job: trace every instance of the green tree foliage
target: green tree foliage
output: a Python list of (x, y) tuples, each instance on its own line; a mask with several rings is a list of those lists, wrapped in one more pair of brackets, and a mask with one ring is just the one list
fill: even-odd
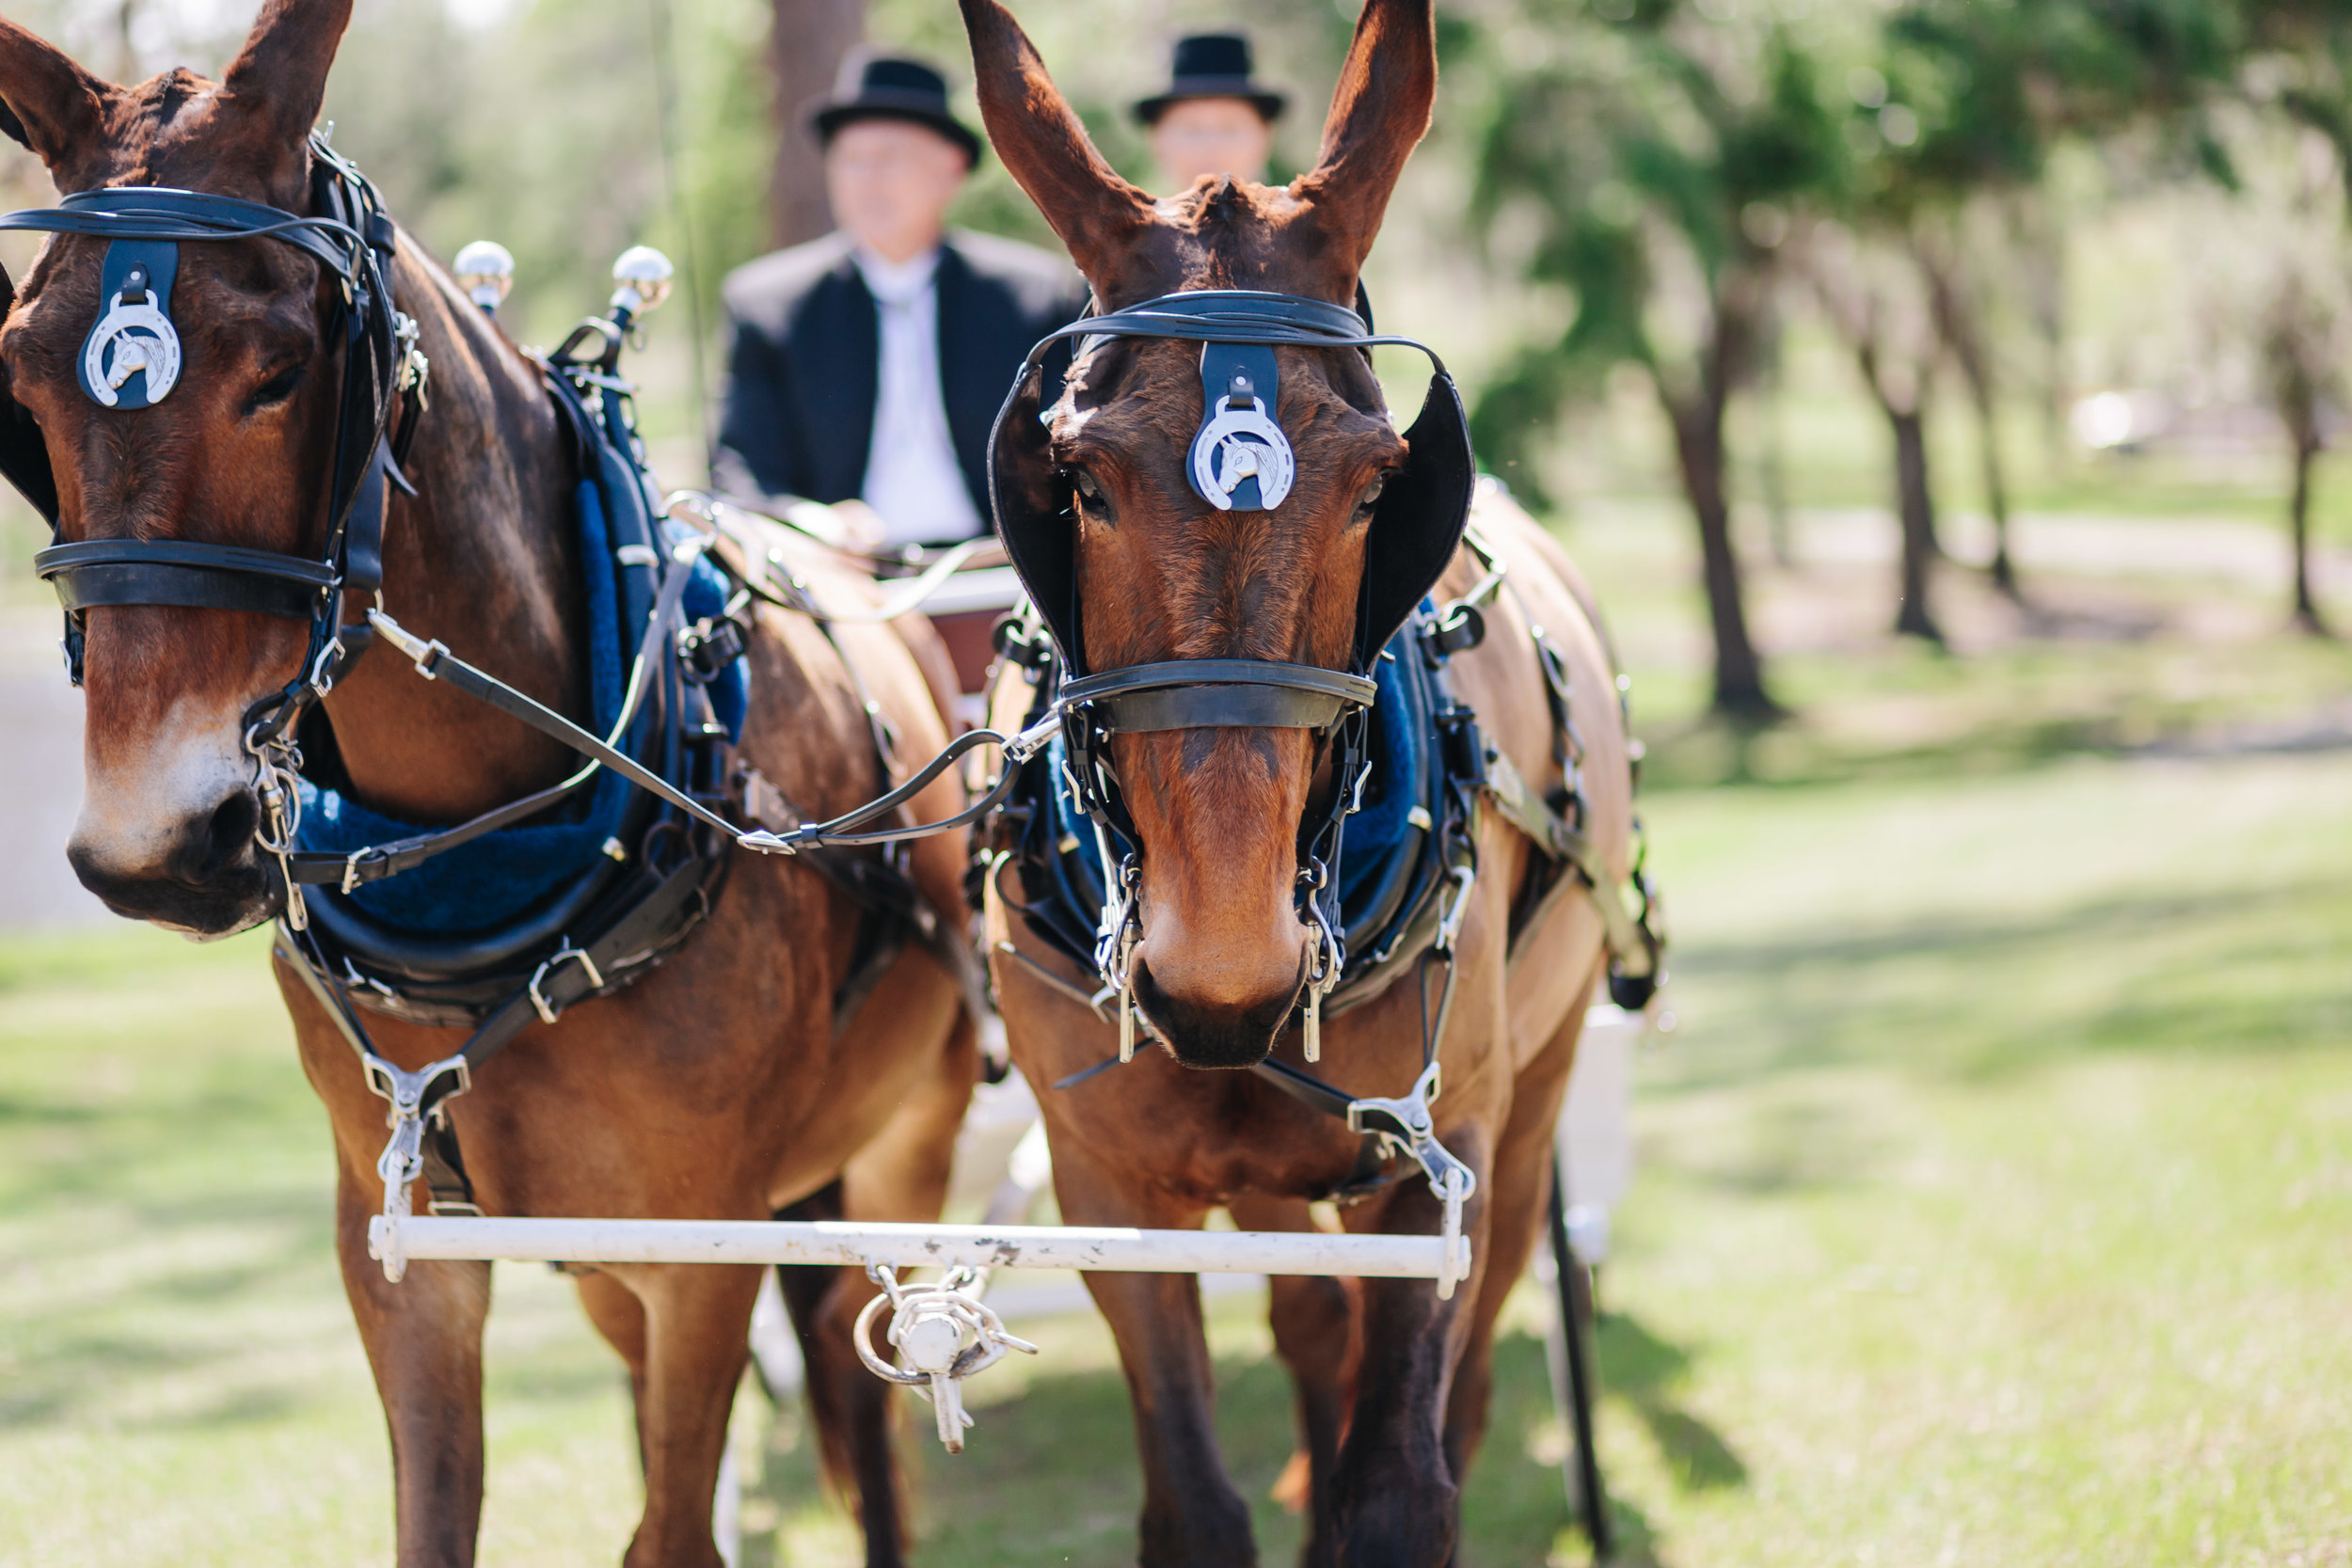
[(1782, 245), (1795, 217), (1814, 205), (1842, 166), (1805, 32), (1793, 24), (1668, 0), (1596, 0), (1588, 7), (1531, 6), (1495, 18), (1480, 72), (1490, 85), (1470, 205), (1475, 225), (1491, 239), (1512, 229), (1533, 231), (1527, 277), (1573, 301), (1567, 325), (1557, 341), (1527, 344), (1478, 398), (1473, 429), (1489, 463), (1525, 458), (1550, 436), (1565, 405), (1597, 388), (1610, 366), (1631, 363), (1647, 375), (1673, 429), (1680, 476), (1698, 532), (1715, 650), (1713, 704), (1727, 714), (1763, 718), (1776, 711), (1747, 628), (1739, 564), (1729, 528), (1724, 417), (1730, 392), (1747, 372)]

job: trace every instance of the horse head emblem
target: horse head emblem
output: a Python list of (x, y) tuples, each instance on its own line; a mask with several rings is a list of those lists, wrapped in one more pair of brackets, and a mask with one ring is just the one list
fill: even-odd
[(1210, 416), (1194, 440), (1188, 467), (1195, 490), (1218, 510), (1274, 510), (1289, 494), (1295, 478), (1295, 460), (1292, 446), (1248, 378), (1235, 376), (1230, 397), (1215, 400)]
[(119, 241), (109, 246), (102, 276), (101, 298), (109, 302), (85, 341), (80, 369), (83, 388), (95, 402), (108, 408), (138, 409), (160, 403), (177, 382), (183, 362), (182, 344), (167, 309), (177, 259), (177, 246), (167, 243)]

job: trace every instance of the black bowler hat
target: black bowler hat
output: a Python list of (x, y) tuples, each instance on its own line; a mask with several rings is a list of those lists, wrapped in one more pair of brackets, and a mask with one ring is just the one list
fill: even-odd
[(854, 53), (844, 61), (832, 95), (810, 102), (803, 112), (821, 142), (828, 143), (842, 126), (861, 119), (892, 119), (918, 123), (947, 138), (964, 151), (968, 163), (977, 164), (983, 147), (980, 137), (949, 113), (946, 77), (920, 58), (903, 55)]
[(1179, 102), (1207, 98), (1238, 98), (1249, 102), (1267, 121), (1280, 116), (1286, 104), (1285, 95), (1252, 80), (1252, 51), (1247, 36), (1220, 32), (1180, 38), (1174, 48), (1170, 85), (1165, 92), (1139, 102), (1133, 108), (1137, 119), (1147, 125), (1155, 124), (1170, 106)]

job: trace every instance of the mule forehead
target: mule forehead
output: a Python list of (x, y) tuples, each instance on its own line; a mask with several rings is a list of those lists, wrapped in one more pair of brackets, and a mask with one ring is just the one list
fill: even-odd
[(1270, 187), (1222, 174), (1204, 178), (1191, 189), (1154, 202), (1151, 227), (1123, 258), (1118, 278), (1092, 278), (1106, 309), (1124, 308), (1161, 293), (1209, 289), (1248, 289), (1352, 304), (1357, 285), (1356, 271), (1324, 245), (1304, 238), (1301, 228), (1312, 210), (1288, 187)]
[(1184, 477), (1185, 455), (1203, 411), (1197, 343), (1123, 341), (1102, 346), (1082, 369), (1104, 395), (1076, 384), (1056, 417), (1053, 459), (1124, 481), (1116, 526), (1088, 518), (1076, 538), (1082, 594), (1089, 605), (1089, 657), (1112, 664), (1153, 657), (1333, 656), (1351, 632), (1360, 531), (1350, 528), (1362, 483), (1402, 455), (1402, 443), (1384, 414), (1364, 411), (1330, 385), (1330, 372), (1338, 367), (1376, 394), (1359, 359), (1317, 351), (1283, 349), (1279, 414), (1297, 455), (1299, 475), (1290, 497), (1273, 511), (1217, 511), (1192, 492)]
[(175, 68), (120, 92), (107, 103), (100, 135), (94, 142), (77, 149), (81, 189), (134, 183), (204, 190), (249, 200), (273, 201), (273, 189), (287, 173), (282, 158), (259, 155), (232, 120), (241, 106), (223, 86), (184, 68)]

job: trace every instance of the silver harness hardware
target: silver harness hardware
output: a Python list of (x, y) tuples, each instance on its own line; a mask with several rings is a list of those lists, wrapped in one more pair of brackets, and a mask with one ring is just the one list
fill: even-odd
[(1136, 1051), (1137, 1015), (1133, 991), (1133, 954), (1141, 935), (1137, 898), (1140, 872), (1136, 858), (1131, 854), (1120, 860), (1115, 884), (1106, 895), (1096, 945), (1096, 965), (1105, 983), (1105, 990), (1117, 997), (1120, 1062), (1131, 1062)]
[(542, 1022), (551, 1025), (558, 1021), (562, 1008), (548, 998), (542, 988), (549, 974), (564, 961), (577, 961), (595, 989), (601, 990), (607, 983), (590, 953), (573, 945), (567, 937), (557, 950), (537, 967), (527, 987), (529, 997)]
[[(423, 1136), (428, 1119), (437, 1122), (446, 1116), (446, 1102), (470, 1089), (470, 1067), (462, 1054), (442, 1059), (410, 1073), (372, 1052), (362, 1051), (362, 1069), (370, 1089), (388, 1101), (387, 1122), (393, 1132), (375, 1167), (384, 1186), (385, 1230), (397, 1235), (398, 1222), (411, 1215), (410, 1187), (424, 1174)], [(406, 1259), (396, 1249), (379, 1250), (375, 1236), (371, 1237), (371, 1253), (381, 1261), (388, 1280), (396, 1284), (404, 1277)], [(453, 1083), (426, 1107), (426, 1097), (443, 1077)]]
[[(1007, 1332), (998, 1315), (980, 1300), (989, 1279), (988, 1269), (956, 1266), (936, 1283), (900, 1284), (891, 1267), (869, 1263), (866, 1272), (882, 1290), (860, 1313), (852, 1338), (860, 1358), (871, 1372), (888, 1382), (914, 1387), (933, 1404), (938, 1439), (949, 1454), (962, 1451), (964, 1430), (976, 1424), (961, 1405), (961, 1380), (994, 1364), (1012, 1349), (1035, 1356), (1040, 1347)], [(885, 1306), (893, 1311), (885, 1340), (896, 1349), (903, 1366), (894, 1366), (872, 1350), (871, 1327)]]
[(1214, 412), (1197, 435), (1189, 455), (1190, 474), (1197, 493), (1221, 512), (1235, 507), (1235, 492), (1247, 478), (1258, 479), (1260, 510), (1273, 511), (1290, 493), (1295, 477), (1295, 452), (1267, 404), (1246, 376), (1235, 375), (1228, 396), (1214, 399)]
[(1450, 1299), (1470, 1270), (1470, 1249), (1462, 1228), (1465, 1203), (1477, 1188), (1475, 1173), (1443, 1148), (1436, 1137), (1429, 1104), (1438, 1098), (1441, 1080), (1439, 1062), (1432, 1059), (1406, 1095), (1401, 1098), (1359, 1097), (1348, 1104), (1347, 1124), (1351, 1132), (1378, 1138), (1389, 1154), (1411, 1158), (1421, 1168), (1443, 1204), (1444, 1271), (1435, 1284), (1438, 1299)]

